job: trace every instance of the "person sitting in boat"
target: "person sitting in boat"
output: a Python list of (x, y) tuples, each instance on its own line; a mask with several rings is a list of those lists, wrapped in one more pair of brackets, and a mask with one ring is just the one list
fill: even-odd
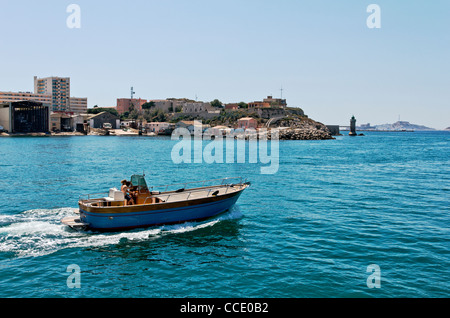
[(131, 199), (132, 204), (136, 204), (134, 203), (137, 202), (138, 198), (138, 192), (137, 187), (133, 186), (132, 182), (128, 180), (126, 184), (128, 188), (128, 193)]
[(133, 205), (134, 203), (134, 201), (132, 197), (129, 193), (131, 183), (130, 182), (126, 180), (122, 180), (121, 182), (122, 186), (121, 187), (121, 191), (124, 193), (127, 206), (128, 205)]

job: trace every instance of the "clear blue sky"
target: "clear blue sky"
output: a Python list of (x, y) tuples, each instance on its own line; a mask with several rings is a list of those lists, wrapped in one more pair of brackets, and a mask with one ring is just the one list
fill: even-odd
[[(440, 129), (450, 126), (450, 0), (419, 1), (301, 0), (238, 0), (217, 1), (213, 0), (71, 1), (42, 1), (0, 0), (0, 91), (33, 91), (33, 76), (70, 76), (72, 96), (87, 97), (89, 106), (115, 106), (117, 98), (127, 98), (133, 85), (138, 98), (152, 99), (182, 97), (210, 101), (216, 98), (226, 103), (231, 102), (262, 100), (269, 94), (279, 98), (281, 85), (289, 106), (299, 106), (312, 118), (325, 123), (347, 125), (352, 114), (361, 123), (381, 124), (404, 120)], [(381, 7), (381, 29), (368, 29), (366, 7), (373, 2)], [(66, 8), (73, 2), (81, 7), (81, 29), (68, 29)]]

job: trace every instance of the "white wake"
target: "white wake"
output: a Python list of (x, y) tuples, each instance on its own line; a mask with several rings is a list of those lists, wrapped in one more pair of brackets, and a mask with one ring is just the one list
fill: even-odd
[(66, 226), (61, 224), (60, 220), (67, 216), (73, 215), (73, 208), (61, 208), (59, 209), (46, 209), (30, 210), (14, 215), (0, 215), (0, 252), (12, 253), (16, 257), (34, 257), (46, 255), (54, 253), (62, 249), (71, 248), (96, 247), (118, 244), (125, 239), (129, 242), (132, 241), (140, 241), (158, 238), (167, 235), (174, 235), (198, 230), (204, 228), (213, 226), (219, 222), (228, 219), (235, 219), (241, 217), (241, 213), (238, 208), (234, 208), (230, 211), (216, 218), (201, 222), (191, 222), (182, 224), (162, 226), (139, 230), (113, 233), (78, 232), (70, 229)]

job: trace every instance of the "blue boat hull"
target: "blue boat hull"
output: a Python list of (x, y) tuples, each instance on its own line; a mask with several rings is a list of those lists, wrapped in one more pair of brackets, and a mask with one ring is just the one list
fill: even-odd
[(80, 207), (80, 216), (82, 221), (88, 224), (88, 229), (103, 231), (110, 231), (146, 227), (165, 224), (183, 223), (183, 222), (206, 219), (222, 213), (232, 208), (240, 196), (241, 192), (239, 192), (234, 195), (218, 200), (212, 200), (208, 202), (199, 202), (199, 204), (193, 203), (185, 206), (140, 211), (132, 212), (134, 211), (107, 213), (99, 213), (85, 210)]

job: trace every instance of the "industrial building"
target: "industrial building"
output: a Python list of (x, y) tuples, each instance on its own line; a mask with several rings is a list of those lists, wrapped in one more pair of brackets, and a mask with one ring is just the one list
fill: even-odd
[(40, 102), (28, 101), (16, 101), (14, 102), (0, 103), (0, 126), (3, 126), (4, 130), (10, 133), (30, 133), (47, 132), (49, 131), (50, 111), (48, 106), (44, 105)]
[(95, 128), (100, 129), (98, 128), (103, 128), (103, 124), (107, 123), (111, 124), (112, 129), (119, 129), (120, 127), (120, 119), (118, 116), (114, 115), (109, 112), (103, 112), (90, 116), (88, 121), (91, 128)]

